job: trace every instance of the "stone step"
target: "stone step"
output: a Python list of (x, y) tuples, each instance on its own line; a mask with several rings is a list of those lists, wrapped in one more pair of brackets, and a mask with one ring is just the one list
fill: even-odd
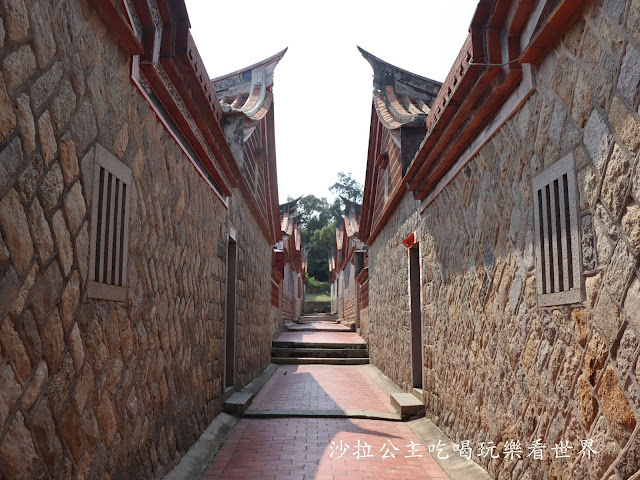
[(311, 324), (313, 325), (296, 325), (287, 329), (288, 331), (293, 332), (344, 332), (348, 333), (354, 331), (354, 330), (346, 326), (333, 324), (323, 325)]
[(390, 398), (391, 402), (397, 412), (404, 418), (424, 414), (425, 410), (425, 406), (423, 402), (419, 400), (411, 393), (391, 393)]
[(342, 348), (353, 349), (362, 349), (366, 350), (367, 346), (365, 343), (351, 343), (347, 342), (343, 343), (321, 342), (308, 342), (286, 341), (280, 341), (274, 340), (272, 343), (272, 348), (308, 348), (331, 349), (338, 349)]
[(414, 388), (416, 387), (412, 388), (411, 393), (420, 401), (424, 403), (426, 403), (425, 400), (424, 390), (420, 388)]
[(277, 369), (276, 365), (272, 363), (266, 368), (264, 372), (240, 391), (234, 393), (225, 400), (223, 404), (223, 410), (227, 413), (232, 415), (241, 416), (249, 406), (253, 399), (264, 385), (271, 377)]
[(302, 357), (272, 357), (271, 362), (275, 364), (314, 364), (337, 365), (360, 365), (369, 364), (369, 358), (324, 358)]
[(366, 349), (358, 348), (272, 348), (272, 357), (302, 357), (325, 358), (339, 358), (368, 357)]

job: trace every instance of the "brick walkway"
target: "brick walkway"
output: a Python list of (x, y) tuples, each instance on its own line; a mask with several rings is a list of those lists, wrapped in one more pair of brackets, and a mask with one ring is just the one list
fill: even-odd
[(419, 441), (404, 423), (373, 420), (312, 418), (245, 419), (239, 421), (229, 435), (226, 442), (204, 475), (202, 479), (251, 479), (274, 480), (297, 479), (333, 480), (346, 479), (393, 479), (397, 480), (430, 479), (445, 480), (449, 478), (422, 445), (415, 447), (412, 458), (412, 442), (418, 445)]
[[(247, 415), (287, 411), (284, 418), (243, 418), (232, 429), (224, 444), (205, 473), (202, 479), (261, 479), (265, 480), (308, 479), (322, 480), (329, 479), (432, 479), (445, 480), (449, 478), (406, 424), (398, 421), (354, 418), (329, 418), (336, 410), (349, 411), (358, 410), (378, 413), (383, 417), (395, 412), (389, 398), (360, 366), (321, 365), (281, 365), (262, 388), (247, 411)], [(365, 343), (360, 336), (352, 332), (329, 331), (303, 332), (290, 331), (281, 334), (276, 340), (282, 342), (329, 343)], [(330, 416), (312, 418), (323, 413)]]
[(358, 366), (312, 365), (282, 365), (276, 372), (253, 401), (248, 411), (257, 410), (293, 410), (298, 409), (333, 410), (337, 409), (350, 410), (358, 409), (382, 412), (394, 412), (388, 396), (383, 393), (366, 373)]

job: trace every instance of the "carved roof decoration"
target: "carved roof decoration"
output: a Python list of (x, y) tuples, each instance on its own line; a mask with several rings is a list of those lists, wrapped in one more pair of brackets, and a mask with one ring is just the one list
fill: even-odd
[(344, 223), (344, 218), (340, 217), (339, 216), (339, 220), (336, 224), (336, 240), (337, 250), (342, 250), (344, 241), (344, 231), (343, 227)]
[[(286, 203), (280, 205), (281, 226), (281, 230), (283, 235), (292, 235), (295, 227), (300, 228), (299, 223), (300, 223), (301, 215), (296, 215), (296, 210), (297, 202), (303, 197), (298, 197), (298, 198)], [(299, 232), (297, 232), (298, 239), (300, 237)]]
[(344, 197), (340, 196), (346, 208), (346, 213), (344, 219), (345, 230), (349, 238), (357, 238), (359, 233), (360, 216), (362, 205), (352, 201)]
[(222, 110), (226, 113), (238, 113), (244, 115), (244, 141), (247, 141), (255, 129), (258, 123), (266, 114), (269, 110), (273, 101), (273, 77), (275, 68), (288, 49), (287, 48), (270, 57), (254, 64), (231, 73), (215, 78), (211, 80), (219, 99)]
[(380, 120), (385, 127), (390, 130), (395, 130), (404, 125), (424, 126), (427, 116), (430, 112), (431, 107), (441, 87), (441, 83), (419, 75), (409, 72), (377, 58), (360, 47), (357, 48), (372, 67), (374, 72), (373, 85), (373, 104)]
[(329, 271), (333, 273), (336, 269), (336, 262), (335, 255), (333, 249), (332, 249), (329, 255), (328, 260)]
[(301, 249), (301, 226), (300, 224), (301, 216), (297, 216), (295, 217), (296, 229), (296, 233), (295, 246), (296, 250), (300, 251)]

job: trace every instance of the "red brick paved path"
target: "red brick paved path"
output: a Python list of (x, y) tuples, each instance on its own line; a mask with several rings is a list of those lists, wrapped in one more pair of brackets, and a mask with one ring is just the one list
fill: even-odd
[(345, 410), (358, 409), (391, 413), (395, 412), (388, 396), (383, 393), (366, 373), (358, 366), (314, 365), (282, 365), (276, 372), (270, 380), (262, 389), (253, 401), (248, 411), (257, 410), (303, 409), (330, 410), (341, 409)]
[[(204, 475), (202, 479), (259, 479), (266, 480), (305, 479), (328, 480), (351, 479), (392, 479), (396, 480), (431, 479), (445, 480), (449, 478), (422, 445), (416, 448), (414, 454), (422, 457), (404, 458), (411, 455), (411, 442), (420, 442), (404, 423), (374, 420), (306, 418), (250, 419), (240, 419), (229, 435), (226, 442)], [(358, 459), (356, 453), (374, 455)], [(359, 440), (361, 448), (357, 448)]]
[[(444, 480), (449, 478), (406, 424), (402, 422), (351, 418), (333, 418), (288, 417), (284, 418), (243, 418), (232, 429), (226, 441), (203, 476), (204, 479), (252, 479), (275, 480), (298, 479), (334, 480), (343, 479), (433, 479)], [(358, 409), (388, 414), (394, 411), (387, 396), (360, 366), (329, 365), (284, 365), (279, 367), (254, 400), (248, 411), (293, 410), (311, 410), (315, 412)], [(277, 341), (300, 341), (314, 343), (364, 343), (360, 336), (351, 332), (285, 332), (278, 337)]]

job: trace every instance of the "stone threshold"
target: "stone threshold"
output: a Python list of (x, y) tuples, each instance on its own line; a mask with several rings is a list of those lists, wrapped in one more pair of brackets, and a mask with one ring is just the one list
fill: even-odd
[(370, 411), (367, 410), (353, 409), (344, 410), (338, 409), (329, 410), (325, 409), (321, 410), (283, 409), (278, 410), (249, 410), (244, 413), (244, 417), (251, 418), (271, 418), (294, 417), (317, 418), (350, 418), (374, 420), (397, 421), (401, 421), (401, 416), (395, 413)]

